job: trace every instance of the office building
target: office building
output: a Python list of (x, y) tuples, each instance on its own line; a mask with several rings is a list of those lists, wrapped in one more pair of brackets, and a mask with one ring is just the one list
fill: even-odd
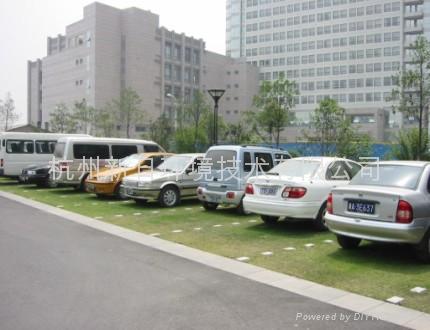
[(351, 117), (352, 123), (363, 132), (367, 133), (379, 141), (385, 141), (391, 139), (394, 133), (403, 127), (416, 124), (416, 118), (403, 116), (392, 111), (393, 102), (388, 100), (396, 83), (394, 77), (410, 60), (410, 44), (420, 35), (430, 36), (430, 1), (417, 0), (227, 0), (227, 54), (233, 58), (245, 57), (248, 62), (260, 68), (259, 80), (275, 80), (282, 72), (288, 79), (296, 81), (301, 94), (296, 97), (296, 119), (286, 131), (289, 140), (298, 140), (309, 123), (311, 113), (322, 99), (330, 97), (338, 101)]
[[(148, 129), (148, 123), (165, 112), (173, 118), (179, 102), (190, 102), (195, 92), (215, 88), (226, 88), (226, 93), (220, 103), (220, 113), (229, 123), (239, 120), (241, 112), (251, 109), (253, 97), (258, 90), (258, 68), (248, 64), (242, 59), (236, 59), (207, 51), (203, 40), (184, 35), (159, 26), (159, 16), (150, 12), (136, 8), (119, 9), (99, 3), (94, 3), (85, 7), (82, 19), (66, 27), (65, 34), (47, 39), (47, 54), (44, 58), (28, 62), (28, 119), (30, 124), (49, 129), (50, 114), (60, 102), (72, 107), (75, 102), (85, 100), (89, 105), (100, 109), (113, 99), (118, 99), (123, 88), (133, 88), (142, 99), (141, 107), (145, 114), (145, 122), (136, 124), (136, 135)], [(208, 102), (213, 103), (208, 95)]]

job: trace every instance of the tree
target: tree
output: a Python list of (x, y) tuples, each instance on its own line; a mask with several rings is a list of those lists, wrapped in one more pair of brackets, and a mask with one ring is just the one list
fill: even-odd
[(337, 101), (332, 99), (323, 99), (315, 110), (311, 118), (311, 126), (314, 130), (316, 135), (312, 137), (308, 135), (307, 139), (320, 142), (321, 150), (321, 154), (324, 156), (336, 154), (340, 156), (358, 160), (361, 157), (368, 156), (371, 152), (372, 140), (368, 135), (358, 133), (357, 130), (352, 128), (351, 120), (346, 114), (344, 109), (338, 105)]
[(116, 129), (118, 120), (118, 114), (115, 112), (116, 110), (115, 106), (112, 103), (108, 102), (105, 106), (99, 109), (96, 109), (95, 114), (95, 127), (97, 131), (97, 134), (106, 137), (114, 137), (118, 134)]
[(125, 134), (128, 139), (131, 135), (131, 130), (132, 124), (135, 124), (141, 122), (143, 118), (143, 113), (140, 107), (142, 101), (137, 92), (130, 88), (126, 88), (121, 91), (119, 100), (113, 100), (113, 103), (119, 116), (121, 124), (125, 129)]
[(249, 125), (250, 122), (246, 119), (246, 114), (245, 117), (241, 117), (237, 123), (227, 123), (226, 125), (224, 137), (223, 139), (233, 144), (255, 144), (261, 142), (261, 139), (253, 128), (253, 124)]
[(150, 139), (156, 142), (160, 145), (168, 149), (172, 143), (172, 137), (174, 133), (174, 126), (171, 120), (164, 112), (159, 118), (150, 124), (150, 128), (149, 135)]
[(83, 100), (79, 102), (75, 102), (73, 112), (73, 116), (79, 127), (81, 131), (82, 131), (86, 134), (92, 134), (95, 125), (96, 119), (96, 111), (94, 107), (88, 105), (86, 99), (81, 99)]
[[(424, 140), (428, 137), (429, 117), (429, 112), (428, 107), (430, 103), (430, 42), (423, 36), (418, 36), (415, 42), (411, 46), (411, 54), (410, 61), (411, 65), (407, 66), (396, 78), (398, 87), (393, 90), (393, 100), (399, 99), (398, 105), (394, 107), (404, 114), (418, 118), (418, 150), (422, 148)], [(416, 153), (416, 157), (420, 157), (420, 153)]]
[(58, 103), (53, 112), (50, 113), (50, 127), (52, 132), (65, 133), (75, 133), (77, 129), (77, 123), (72, 114), (69, 108), (63, 103)]
[(3, 125), (4, 132), (5, 131), (7, 131), (10, 127), (11, 125), (17, 121), (19, 117), (17, 113), (16, 115), (14, 101), (11, 96), (11, 94), (9, 91), (6, 95), (4, 100), (0, 100), (0, 119)]
[(397, 139), (397, 145), (393, 149), (392, 154), (396, 159), (403, 160), (416, 160), (414, 159), (430, 160), (430, 154), (428, 150), (429, 144), (429, 139), (428, 135), (424, 136), (422, 143), (420, 148), (419, 137), (419, 130), (416, 128), (403, 132), (399, 132)]
[(190, 121), (193, 132), (193, 137), (192, 135), (194, 149), (196, 152), (199, 148), (199, 144), (205, 143), (208, 141), (203, 141), (202, 134), (201, 130), (203, 125), (202, 124), (207, 117), (209, 116), (210, 110), (209, 106), (205, 97), (199, 90), (194, 95), (192, 103), (185, 107), (185, 112), (186, 118)]
[(279, 146), (280, 138), (280, 134), (284, 129), (290, 120), (292, 115), (291, 111), (294, 106), (294, 99), (299, 93), (295, 82), (292, 82), (286, 79), (281, 74), (280, 78), (274, 81), (264, 81), (261, 86), (259, 93), (254, 99), (254, 105), (261, 110), (256, 115), (256, 120), (258, 124), (267, 134), (270, 137), (271, 143), (274, 139), (278, 148)]

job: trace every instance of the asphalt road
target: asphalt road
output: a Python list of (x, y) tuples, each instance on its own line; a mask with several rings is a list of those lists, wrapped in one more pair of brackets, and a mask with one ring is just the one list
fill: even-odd
[[(66, 329), (220, 329), (353, 329), (401, 329), (393, 325), (378, 320), (353, 321), (355, 313), (232, 275), (116, 237), (0, 197), (0, 329), (29, 329), (33, 330)], [(305, 321), (302, 317), (313, 317), (332, 317), (337, 321)], [(351, 318), (347, 321), (339, 319), (347, 315)]]

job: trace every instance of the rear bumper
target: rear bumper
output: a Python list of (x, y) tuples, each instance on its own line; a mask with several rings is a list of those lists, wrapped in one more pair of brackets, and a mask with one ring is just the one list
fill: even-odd
[(49, 180), (49, 174), (31, 175), (30, 175), (23, 174), (19, 176), (19, 180), (24, 183), (34, 184), (43, 183)]
[(421, 241), (428, 228), (426, 226), (415, 221), (410, 224), (404, 224), (381, 222), (351, 218), (330, 214), (326, 214), (325, 219), (327, 225), (331, 231), (337, 234), (373, 241), (399, 243), (417, 244)]
[(321, 202), (299, 202), (297, 201), (293, 202), (289, 201), (277, 201), (263, 200), (247, 195), (243, 201), (244, 209), (248, 212), (264, 215), (280, 217), (286, 217), (304, 219), (314, 219), (316, 218), (321, 207)]
[[(205, 188), (201, 187), (197, 188), (202, 190), (202, 194), (197, 194), (199, 200), (205, 202), (220, 204), (225, 204), (238, 206), (241, 202), (244, 195), (244, 191), (227, 190), (225, 191), (217, 191), (209, 190)], [(234, 198), (227, 198), (226, 193), (230, 192), (234, 193)]]

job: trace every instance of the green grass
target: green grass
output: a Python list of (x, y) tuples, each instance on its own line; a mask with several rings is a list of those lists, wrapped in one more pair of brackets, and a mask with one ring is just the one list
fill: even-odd
[[(223, 208), (215, 212), (205, 212), (197, 201), (190, 200), (184, 201), (179, 207), (172, 209), (163, 209), (153, 202), (143, 207), (131, 201), (119, 201), (112, 199), (98, 199), (94, 195), (76, 192), (70, 188), (40, 189), (33, 186), (20, 185), (2, 178), (0, 182), (0, 190), (6, 191), (54, 206), (62, 205), (64, 209), (92, 217), (104, 217), (100, 220), (148, 234), (159, 233), (161, 238), (231, 258), (246, 256), (250, 258), (250, 263), (273, 270), (352, 292), (383, 300), (395, 295), (406, 298), (402, 305), (426, 312), (430, 312), (430, 293), (414, 294), (408, 290), (416, 286), (422, 286), (430, 290), (430, 265), (424, 265), (415, 260), (409, 247), (400, 245), (365, 243), (357, 251), (346, 251), (339, 248), (334, 235), (329, 232), (319, 233), (314, 231), (310, 222), (283, 221), (272, 227), (265, 226), (256, 215), (240, 216), (231, 209)], [(262, 251), (273, 251), (273, 256), (261, 256)], [(284, 247), (294, 246), (296, 251), (285, 251)], [(316, 244), (311, 249), (303, 246), (308, 243)], [(324, 243), (325, 240), (334, 240), (333, 244)], [(184, 232), (178, 233), (171, 232), (179, 229)], [(232, 225), (237, 221), (241, 225)], [(200, 231), (193, 230), (200, 226)], [(213, 227), (219, 224), (223, 226)]]

